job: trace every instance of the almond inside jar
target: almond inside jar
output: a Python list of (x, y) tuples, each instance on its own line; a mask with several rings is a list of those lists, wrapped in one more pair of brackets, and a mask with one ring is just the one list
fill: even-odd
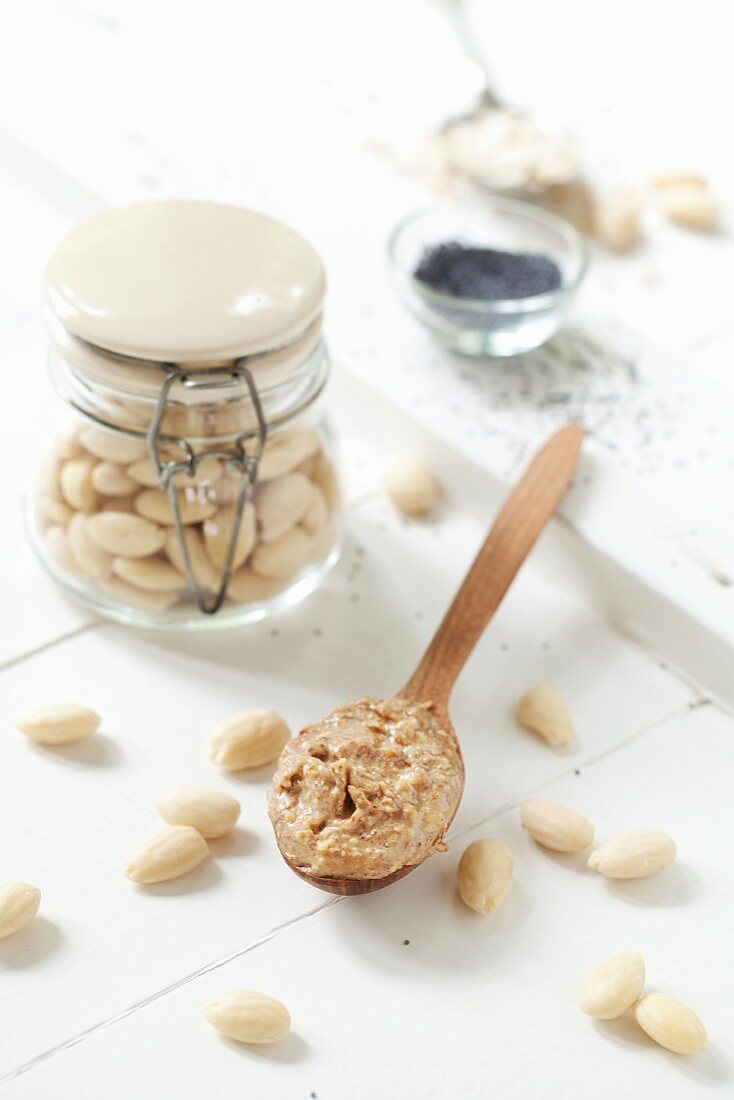
[(304, 728), (282, 752), (268, 797), (268, 811), (282, 855), (298, 869), (313, 875), (338, 878), (383, 878), (403, 867), (418, 864), (437, 851), (445, 850), (444, 836), (459, 803), (463, 784), (463, 767), (456, 739), (438, 720), (429, 706), (400, 699), (383, 700), (366, 698), (336, 709), (317, 724)]

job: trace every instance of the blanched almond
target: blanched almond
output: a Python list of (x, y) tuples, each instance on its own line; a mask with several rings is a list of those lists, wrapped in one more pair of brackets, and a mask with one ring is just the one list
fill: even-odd
[(137, 883), (146, 884), (153, 884), (179, 877), (189, 872), (202, 862), (208, 856), (208, 847), (201, 833), (189, 826), (172, 826), (159, 833), (135, 853), (125, 870), (125, 876)]
[(94, 460), (85, 456), (70, 459), (63, 464), (60, 473), (60, 480), (61, 490), (66, 501), (75, 510), (89, 513), (95, 510), (99, 502), (99, 497), (92, 480), (92, 473), (96, 464)]
[(88, 530), (89, 516), (78, 511), (73, 516), (68, 526), (67, 533), (69, 547), (79, 568), (87, 575), (96, 579), (109, 576), (112, 570), (112, 556), (100, 548), (92, 538)]
[(588, 858), (588, 866), (606, 877), (614, 879), (636, 879), (652, 875), (672, 863), (676, 855), (676, 845), (666, 833), (655, 830), (639, 830), (625, 833), (595, 849)]
[(482, 838), (470, 844), (463, 853), (458, 866), (457, 882), (460, 895), (467, 906), (478, 913), (489, 913), (503, 903), (511, 884), (513, 871), (513, 860), (511, 851), (503, 841), (493, 838)]
[(84, 448), (98, 458), (108, 462), (125, 464), (134, 462), (147, 454), (147, 447), (144, 441), (127, 436), (125, 434), (93, 428), (89, 428), (81, 432), (79, 437)]
[[(214, 566), (221, 572), (225, 565), (230, 543), (235, 512), (234, 508), (220, 508), (203, 525), (204, 542), (207, 555)], [(254, 505), (248, 501), (244, 505), (236, 540), (232, 568), (237, 569), (244, 563), (252, 551), (256, 538), (256, 514)]]
[(581, 992), (580, 1007), (584, 1013), (597, 1019), (613, 1019), (622, 1015), (641, 997), (645, 980), (645, 964), (641, 955), (633, 951), (626, 951), (611, 957), (595, 969), (588, 978)]
[(386, 491), (395, 507), (406, 516), (415, 517), (424, 515), (436, 505), (439, 494), (437, 483), (431, 471), (418, 457), (407, 456), (394, 461), (385, 473), (384, 482)]
[[(215, 458), (204, 458), (198, 465), (193, 479), (185, 474), (175, 475), (177, 487), (183, 488), (187, 485), (197, 486), (211, 484), (217, 481), (222, 472), (222, 464)], [(159, 488), (159, 475), (150, 458), (144, 458), (128, 467), (127, 475), (139, 485), (148, 488)]]
[(262, 491), (257, 502), (257, 516), (262, 540), (266, 543), (275, 542), (298, 524), (312, 502), (312, 484), (304, 474), (295, 471), (270, 482)]
[[(185, 525), (198, 523), (212, 516), (216, 510), (216, 506), (206, 495), (205, 489), (190, 488), (176, 490), (180, 522)], [(145, 489), (135, 497), (135, 508), (139, 514), (149, 520), (165, 525), (174, 525), (175, 519), (172, 506), (166, 491), (159, 489)]]
[(573, 723), (569, 712), (563, 700), (553, 688), (547, 685), (538, 685), (524, 693), (517, 705), (516, 714), (518, 722), (526, 728), (538, 734), (549, 744), (554, 747), (562, 747), (568, 745), (573, 737)]
[(230, 1038), (240, 1042), (255, 1044), (266, 1044), (279, 1041), (288, 1033), (290, 1026), (290, 1015), (282, 1003), (265, 994), (249, 990), (233, 990), (210, 1001), (205, 1010), (205, 1017), (209, 1023)]
[(598, 203), (595, 210), (595, 222), (594, 229), (597, 237), (604, 246), (614, 251), (621, 252), (629, 251), (639, 241), (640, 229), (641, 196), (637, 192), (623, 191), (612, 195)]
[(64, 570), (75, 574), (79, 574), (79, 568), (69, 546), (67, 533), (63, 526), (53, 525), (48, 527), (44, 533), (44, 537), (49, 553), (58, 566)]
[(156, 803), (157, 810), (162, 819), (170, 825), (189, 825), (207, 839), (220, 837), (232, 829), (236, 823), (240, 812), (240, 803), (234, 798), (225, 792), (204, 787), (190, 786), (176, 789), (161, 796)]
[(311, 484), (310, 504), (301, 518), (301, 525), (309, 534), (314, 535), (325, 526), (329, 518), (329, 507), (324, 493), (318, 486)]
[(593, 842), (593, 827), (581, 814), (562, 805), (545, 799), (531, 799), (523, 802), (520, 807), (522, 824), (537, 843), (551, 850), (562, 852), (578, 852)]
[(283, 582), (258, 576), (249, 566), (243, 566), (231, 575), (228, 587), (228, 595), (232, 600), (243, 603), (255, 603), (270, 599), (274, 595), (283, 588)]
[(159, 475), (150, 457), (144, 457), (129, 465), (126, 470), (127, 476), (137, 484), (146, 488), (159, 488)]
[(53, 497), (40, 497), (38, 501), (38, 508), (40, 516), (50, 524), (58, 524), (62, 526), (66, 525), (75, 513), (64, 501)]
[(35, 886), (19, 881), (0, 882), (0, 940), (16, 933), (26, 927), (36, 915), (40, 905), (41, 893)]
[(101, 462), (95, 466), (92, 472), (92, 483), (100, 494), (112, 497), (125, 497), (130, 495), (138, 489), (137, 483), (127, 475), (123, 467), (117, 464), (108, 462)]
[(299, 572), (312, 553), (313, 543), (309, 535), (300, 527), (295, 527), (275, 542), (258, 545), (250, 558), (250, 567), (261, 577), (270, 578), (289, 579)]
[(337, 512), (341, 504), (341, 495), (339, 483), (332, 463), (322, 450), (313, 457), (313, 466), (312, 479), (315, 485), (323, 492), (331, 512)]
[(98, 587), (117, 602), (148, 611), (156, 611), (161, 612), (172, 608), (176, 603), (179, 597), (178, 593), (169, 591), (156, 591), (149, 589), (140, 588), (117, 576), (99, 579), (97, 583)]
[(57, 703), (37, 706), (21, 718), (17, 723), (17, 728), (27, 735), (33, 742), (49, 745), (64, 745), (77, 742), (93, 734), (99, 727), (102, 718), (92, 710), (82, 705), (70, 703)]
[(290, 730), (283, 718), (272, 710), (252, 710), (238, 713), (221, 724), (211, 735), (209, 745), (210, 761), (230, 771), (238, 771), (260, 767), (276, 759), (291, 736)]
[(314, 429), (278, 435), (267, 442), (258, 467), (258, 478), (260, 482), (281, 476), (293, 470), (310, 457), (318, 452), (320, 448), (319, 436)]
[[(183, 536), (188, 553), (191, 567), (198, 585), (203, 589), (213, 592), (218, 591), (221, 580), (221, 573), (212, 564), (205, 550), (203, 539), (198, 529), (190, 527), (183, 529)], [(168, 558), (180, 573), (186, 578), (185, 562), (178, 533), (175, 529), (171, 529), (166, 533), (165, 551)]]
[(112, 568), (115, 574), (124, 580), (138, 588), (148, 591), (161, 592), (178, 592), (186, 587), (186, 582), (179, 572), (168, 561), (156, 556), (152, 556), (144, 558), (130, 558), (118, 557), (113, 559)]
[(717, 218), (717, 207), (706, 180), (691, 173), (677, 172), (670, 172), (653, 177), (653, 184), (658, 199), (664, 212), (670, 221), (693, 228), (708, 230), (715, 228)]
[(163, 529), (140, 516), (118, 511), (110, 511), (95, 514), (89, 518), (87, 530), (96, 544), (114, 556), (127, 557), (145, 557), (158, 552), (163, 547), (166, 535)]
[(650, 993), (639, 1001), (634, 1010), (635, 1018), (640, 1027), (658, 1044), (675, 1053), (686, 1055), (691, 1055), (703, 1052), (708, 1044), (707, 1034), (701, 1021), (692, 1010), (673, 997), (660, 993)]

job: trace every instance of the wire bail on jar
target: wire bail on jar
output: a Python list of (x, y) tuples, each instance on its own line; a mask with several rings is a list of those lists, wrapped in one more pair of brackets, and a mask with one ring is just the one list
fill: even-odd
[[(183, 370), (168, 363), (166, 377), (162, 385), (152, 420), (146, 436), (146, 443), (154, 466), (158, 474), (160, 489), (167, 491), (189, 587), (198, 607), (204, 614), (211, 615), (219, 610), (226, 596), (245, 505), (250, 487), (254, 484), (267, 435), (267, 425), (256, 385), (250, 371), (245, 365), (246, 357), (237, 360), (233, 366), (220, 370), (205, 368)], [(206, 458), (215, 458), (223, 461), (225, 468), (240, 471), (241, 475), (233, 516), (229, 542), (219, 589), (209, 597), (199, 584), (193, 569), (181, 519), (175, 477), (179, 472), (193, 478), (199, 463)], [(189, 441), (181, 437), (162, 434), (160, 428), (165, 415), (170, 391), (174, 385), (180, 384), (188, 390), (234, 388), (243, 382), (247, 386), (258, 423), (257, 430), (244, 432), (235, 439), (232, 449), (212, 449), (195, 453)], [(185, 454), (185, 459), (166, 461), (161, 452), (163, 446), (180, 448)], [(254, 453), (248, 455), (245, 444), (254, 440), (256, 444)]]

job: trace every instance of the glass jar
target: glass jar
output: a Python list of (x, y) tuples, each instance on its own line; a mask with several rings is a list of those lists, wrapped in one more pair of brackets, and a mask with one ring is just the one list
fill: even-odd
[(73, 230), (52, 256), (46, 272), (45, 314), (51, 338), (50, 367), (54, 385), (72, 411), (45, 458), (29, 504), (32, 541), (47, 569), (74, 595), (107, 617), (144, 626), (193, 628), (254, 621), (311, 593), (339, 555), (341, 503), (332, 435), (324, 415), (323, 396), (331, 367), (320, 329), (325, 276), (317, 255), (299, 235), (272, 219), (233, 207), (201, 202), (142, 203), (109, 211)]

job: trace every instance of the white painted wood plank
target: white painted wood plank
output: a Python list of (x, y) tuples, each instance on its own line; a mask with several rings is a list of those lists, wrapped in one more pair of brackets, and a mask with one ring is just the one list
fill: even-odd
[[(252, 777), (222, 779), (206, 759), (205, 738), (214, 723), (246, 706), (276, 706), (295, 727), (364, 692), (393, 693), (407, 677), (486, 528), (466, 511), (447, 508), (441, 524), (403, 524), (384, 502), (358, 508), (350, 520), (350, 537), (341, 564), (321, 591), (293, 612), (254, 630), (201, 637), (140, 634), (108, 626), (51, 648), (1, 673), (7, 727), (0, 744), (4, 794), (0, 807), (0, 834), (6, 837), (1, 876), (37, 882), (44, 894), (43, 919), (34, 931), (4, 947), (0, 1005), (12, 1008), (16, 1028), (0, 1033), (0, 1066), (4, 1072), (250, 942), (325, 900), (285, 870), (278, 858), (263, 808), (268, 769)], [(459, 824), (469, 826), (509, 799), (605, 751), (657, 719), (689, 705), (692, 693), (639, 648), (614, 633), (580, 604), (528, 568), (476, 652), (456, 693), (454, 717), (465, 748), (469, 780)], [(222, 854), (183, 881), (147, 891), (127, 883), (120, 873), (129, 852), (158, 827), (152, 804), (161, 791), (184, 782), (220, 784), (243, 799), (242, 831), (235, 840), (212, 846)], [(90, 703), (104, 716), (103, 736), (75, 749), (50, 751), (34, 748), (12, 729), (13, 717), (38, 700), (71, 697)], [(567, 695), (579, 723), (578, 745), (559, 755), (516, 727), (509, 711), (522, 688), (548, 678)], [(69, 1000), (69, 982), (85, 996)]]
[[(734, 903), (734, 876), (726, 839), (734, 827), (734, 745), (731, 722), (711, 706), (667, 720), (575, 775), (572, 770), (542, 788), (544, 795), (575, 805), (592, 818), (600, 840), (635, 825), (667, 828), (679, 843), (678, 862), (651, 880), (613, 884), (585, 869), (583, 857), (556, 856), (539, 850), (521, 829), (515, 807), (452, 842), (451, 851), (385, 893), (341, 901), (89, 1036), (4, 1084), (10, 1100), (53, 1100), (63, 1094), (82, 1099), (173, 1096), (185, 1100), (245, 1094), (283, 1100), (401, 1099), (405, 1097), (515, 1100), (664, 1095), (672, 1100), (732, 1095), (731, 973), (721, 962), (732, 950), (731, 907)], [(615, 951), (639, 949), (647, 961), (648, 986), (680, 997), (699, 1012), (709, 1031), (712, 1050), (691, 1060), (655, 1048), (628, 1020), (594, 1023), (576, 1008), (577, 991), (590, 968)], [(291, 1010), (294, 1032), (280, 1045), (266, 1050), (243, 1047), (218, 1037), (202, 1018), (203, 1006), (215, 994), (238, 987), (261, 989), (281, 998)], [(501, 836), (515, 852), (515, 881), (503, 910), (485, 918), (466, 911), (454, 893), (455, 867), (464, 844), (481, 835)]]

